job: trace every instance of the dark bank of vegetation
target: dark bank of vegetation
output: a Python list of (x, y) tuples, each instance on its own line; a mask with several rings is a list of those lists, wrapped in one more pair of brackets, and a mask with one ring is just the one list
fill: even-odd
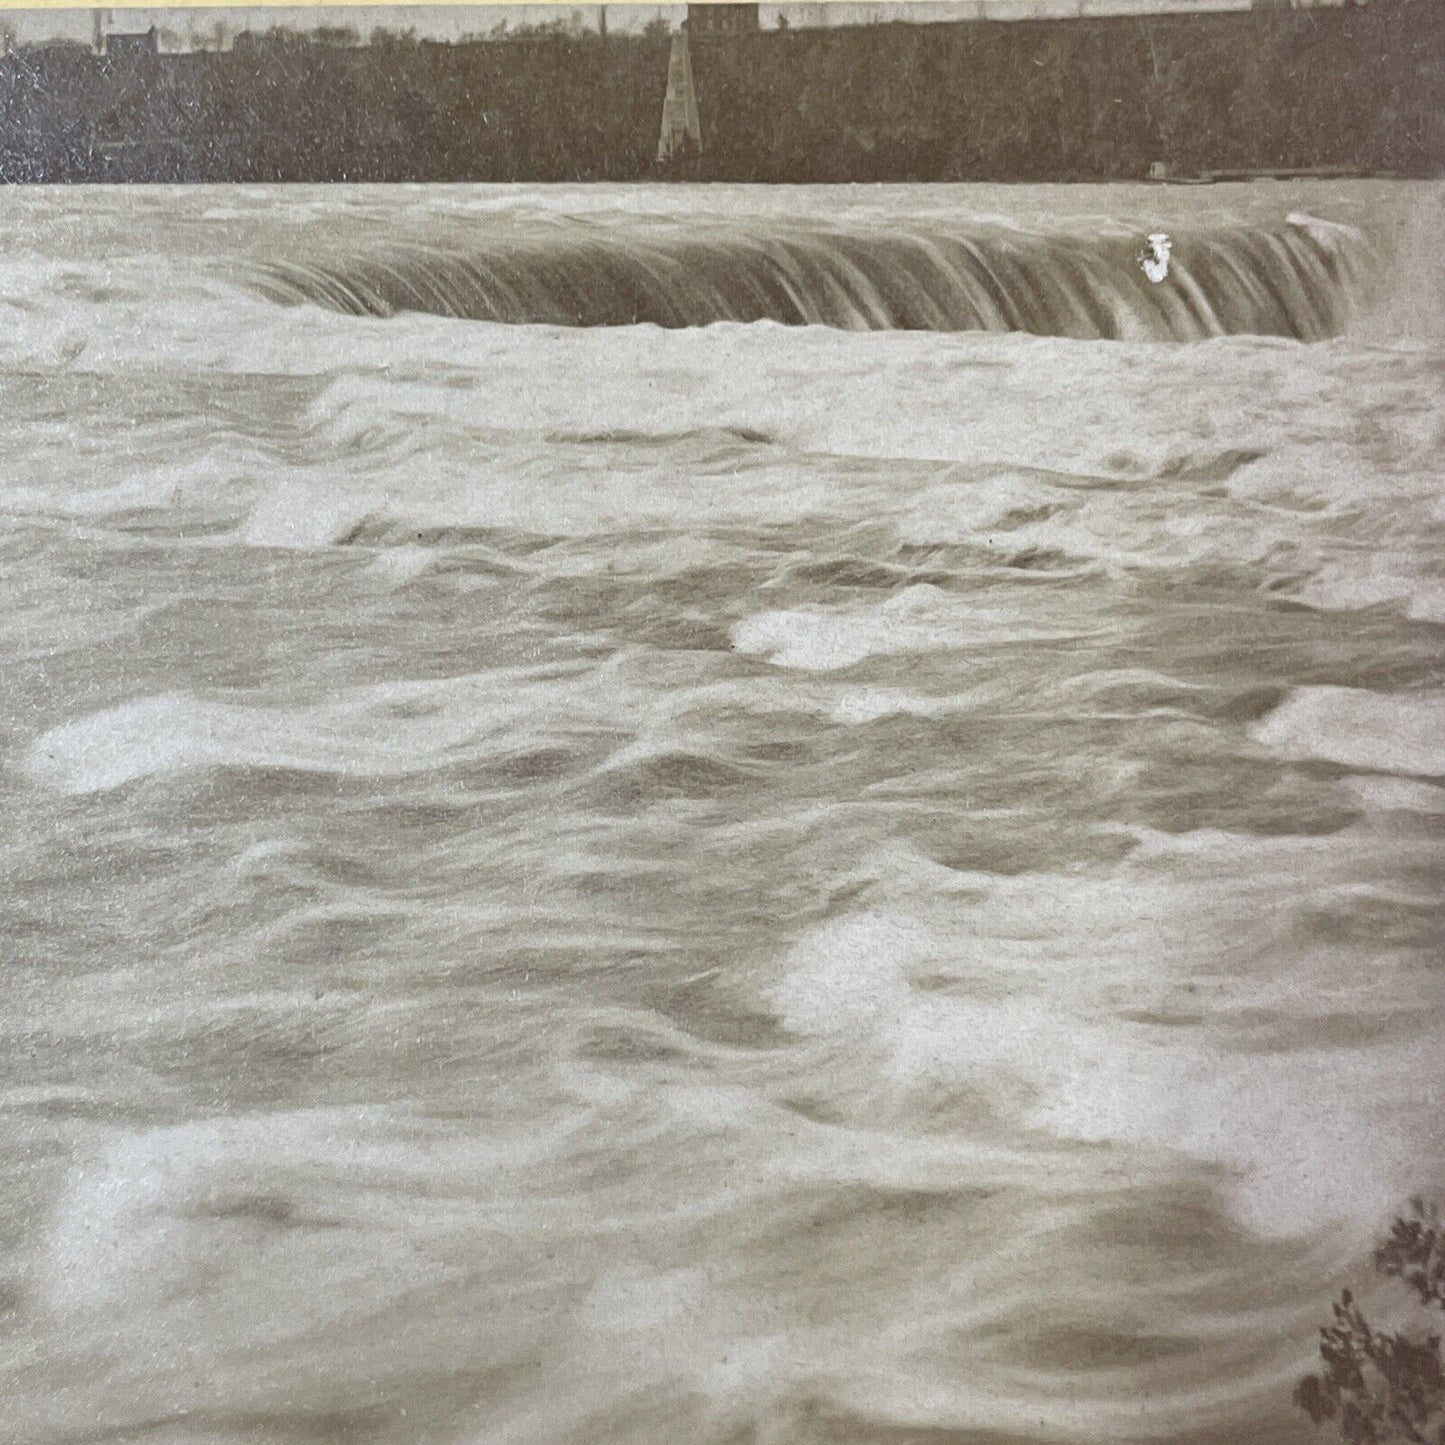
[[(1334, 1307), (1334, 1323), (1321, 1329), (1321, 1371), (1300, 1381), (1294, 1400), (1318, 1425), (1333, 1424), (1347, 1445), (1445, 1445), (1445, 1367), (1439, 1334), (1430, 1328), (1412, 1335), (1374, 1329), (1348, 1290)], [(1445, 1232), (1437, 1209), (1415, 1200), (1410, 1213), (1395, 1220), (1389, 1237), (1375, 1252), (1375, 1267), (1408, 1287), (1427, 1310), (1445, 1310)]]
[[(1329, 167), (1372, 173), (1435, 175), (1445, 170), (1445, 4), (1438, 0), (1372, 0), (1367, 6), (1138, 18), (874, 26), (696, 38), (693, 47), (705, 148), (685, 169), (690, 178), (748, 181), (940, 180), (1095, 180), (1141, 176), (1161, 160), (1176, 172)], [(9, 180), (627, 180), (653, 175), (669, 38), (658, 29), (644, 35), (537, 33), (446, 45), (378, 31), (365, 46), (281, 32), (246, 37), (229, 53), (94, 55), (78, 45), (0, 55), (0, 177)]]

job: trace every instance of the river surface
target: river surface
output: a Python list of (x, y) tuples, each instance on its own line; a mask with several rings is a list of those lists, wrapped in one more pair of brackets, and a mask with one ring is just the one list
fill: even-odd
[[(1445, 861), (1445, 328), (1439, 325), (1440, 186), (1363, 183), (1237, 187), (12, 189), (0, 198), (0, 937), (0, 1435), (21, 1445), (954, 1445), (1301, 1442), (1315, 1437), (1289, 1397), (1340, 1286), (1389, 1311), (1368, 1253), (1397, 1207), (1442, 1183), (1441, 879)], [(1171, 275), (1151, 283), (1133, 258), (1149, 232), (1174, 239)]]

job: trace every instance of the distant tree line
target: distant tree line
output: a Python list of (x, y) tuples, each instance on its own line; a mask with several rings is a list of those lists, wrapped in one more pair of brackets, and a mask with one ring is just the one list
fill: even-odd
[[(1375, 173), (1435, 175), (1445, 170), (1445, 5), (1438, 0), (1376, 0), (1364, 7), (1054, 21), (804, 28), (694, 40), (693, 59), (703, 126), (703, 153), (686, 164), (689, 177), (737, 181), (1082, 180), (1139, 177), (1160, 161), (1179, 174), (1235, 169), (1336, 167)], [(508, 32), (452, 45), (379, 30), (365, 44), (345, 30), (319, 37), (280, 31), (239, 37), (231, 52), (99, 57), (78, 46), (0, 54), (0, 178), (12, 181), (630, 180), (653, 175), (669, 42), (665, 27), (608, 38), (562, 26)]]
[(720, 175), (782, 180), (802, 172), (842, 180), (906, 179), (1083, 180), (1142, 177), (1157, 161), (1185, 176), (1212, 170), (1335, 167), (1432, 176), (1445, 168), (1445, 5), (1429, 0), (1390, 4), (1359, 8), (931, 26), (893, 24), (868, 32), (805, 31), (695, 47), (706, 162)]

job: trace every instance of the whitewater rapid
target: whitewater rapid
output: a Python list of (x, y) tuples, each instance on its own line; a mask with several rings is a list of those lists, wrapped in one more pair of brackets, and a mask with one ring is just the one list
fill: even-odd
[[(1289, 1398), (1341, 1285), (1390, 1310), (1368, 1255), (1394, 1209), (1442, 1180), (1440, 939), (1445, 767), (1442, 350), (1409, 243), (1438, 221), (1438, 186), (1364, 184), (1235, 188), (558, 189), (290, 187), (15, 191), (0, 218), (0, 598), (5, 997), (0, 1027), (0, 1381), (17, 1441), (196, 1445), (659, 1445), (1307, 1441), (1315, 1435)], [(976, 278), (944, 238), (1015, 249), (1009, 305), (1063, 318), (1056, 326), (954, 325)], [(1155, 325), (1136, 238), (1164, 229), (1209, 304)], [(723, 320), (741, 246), (792, 279), (795, 314)], [(589, 261), (604, 252), (658, 312), (653, 324), (587, 325)], [(886, 280), (924, 240), (943, 271), (911, 271), (942, 323)], [(854, 312), (812, 313), (848, 263)], [(1074, 278), (1050, 300), (1031, 280), (1063, 256)], [(712, 258), (695, 285), (671, 267), (701, 249)], [(522, 309), (488, 321), (461, 294)]]

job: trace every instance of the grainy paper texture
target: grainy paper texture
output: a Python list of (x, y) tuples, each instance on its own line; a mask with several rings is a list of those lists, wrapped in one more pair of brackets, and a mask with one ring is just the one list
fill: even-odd
[(14, 12), (0, 22), (0, 478), (1, 789), (0, 1434), (19, 1445), (1260, 1445), (1438, 1439), (1438, 1350), (1417, 1341), (1439, 1299), (1441, 818), (1445, 810), (1445, 505), (1442, 500), (1440, 5), (1374, 0), (1367, 7), (1107, 14), (1105, 6), (915, 6), (888, 25), (870, 7)]

